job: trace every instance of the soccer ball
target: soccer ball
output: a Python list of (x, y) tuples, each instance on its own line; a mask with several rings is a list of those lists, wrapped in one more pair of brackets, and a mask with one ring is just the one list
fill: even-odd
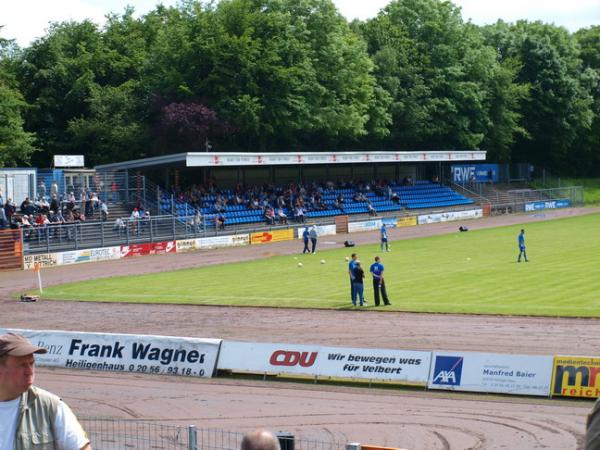
[(469, 261), (472, 259), (469, 257), (467, 257), (466, 260)]
[(320, 262), (321, 264), (325, 264), (325, 260), (323, 258)]
[(346, 261), (349, 261), (350, 259), (347, 255), (345, 258)]
[(304, 265), (300, 262), (298, 262), (298, 267), (302, 267)]

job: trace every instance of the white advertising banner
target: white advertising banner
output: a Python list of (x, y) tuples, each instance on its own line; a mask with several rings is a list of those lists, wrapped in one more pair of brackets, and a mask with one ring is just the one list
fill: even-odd
[(455, 211), (422, 215), (418, 216), (417, 220), (419, 225), (452, 221), (472, 219), (481, 218), (483, 217), (483, 209), (473, 209), (475, 210)]
[(277, 344), (267, 343), (251, 343), (228, 341), (223, 341), (218, 362), (218, 369), (259, 373), (296, 374), (315, 376), (377, 380), (399, 381), (425, 385), (427, 381), (431, 356), (430, 352), (384, 349), (366, 349), (327, 347), (316, 345)]
[(120, 259), (121, 255), (121, 250), (119, 246), (113, 246), (115, 247), (96, 248), (92, 249), (80, 250), (58, 253), (58, 265), (66, 265), (83, 263), (88, 262), (93, 262)]
[(382, 225), (382, 219), (378, 219), (374, 220), (359, 222), (352, 222), (348, 223), (348, 233), (369, 231), (376, 230), (380, 229)]
[(84, 159), (84, 155), (54, 155), (54, 167), (84, 167), (85, 165)]
[(76, 332), (61, 331), (0, 329), (1, 334), (11, 331), (24, 335), (35, 345), (46, 348), (49, 353), (36, 355), (36, 363), (43, 366), (116, 372), (129, 372), (200, 377), (213, 377), (221, 339), (184, 338), (163, 336)]
[(219, 236), (207, 238), (201, 238), (197, 239), (197, 248), (210, 248), (225, 247), (244, 246), (249, 245), (250, 241), (248, 233), (247, 234), (239, 235)]
[[(336, 233), (336, 226), (334, 225), (325, 225), (321, 226), (317, 225), (316, 228), (317, 234), (318, 236), (335, 235)], [(305, 228), (303, 227), (299, 227), (296, 232), (298, 239), (302, 239), (303, 232)]]
[(34, 269), (36, 264), (43, 268), (56, 266), (59, 265), (59, 253), (51, 253), (49, 254), (45, 254), (25, 255), (23, 258), (23, 266), (24, 270), (29, 270)]
[(248, 234), (241, 235), (218, 236), (206, 238), (201, 238), (181, 240), (176, 241), (176, 249), (177, 253), (181, 253), (199, 250), (202, 249), (208, 249), (224, 247), (244, 246), (249, 245), (250, 239)]
[(456, 151), (408, 151), (400, 152), (378, 151), (334, 152), (314, 152), (292, 153), (287, 152), (269, 153), (222, 153), (218, 152), (208, 153), (186, 153), (186, 167), (237, 166), (299, 165), (314, 164), (336, 164), (359, 163), (388, 162), (388, 163), (405, 162), (435, 161), (480, 160), (485, 161), (487, 152), (478, 150), (470, 151), (464, 150)]
[(548, 396), (550, 391), (552, 372), (553, 357), (549, 356), (517, 355), (462, 352), (433, 352), (428, 388), (435, 389), (527, 395)]

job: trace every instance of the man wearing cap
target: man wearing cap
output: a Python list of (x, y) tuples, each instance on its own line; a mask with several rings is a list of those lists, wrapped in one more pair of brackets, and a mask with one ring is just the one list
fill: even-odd
[(34, 354), (42, 354), (48, 352), (45, 348), (34, 346), (23, 336), (11, 333), (0, 336), (0, 450), (27, 450), (37, 448), (61, 450), (91, 450), (90, 442), (70, 408), (58, 397), (33, 385), (35, 373), (34, 365), (35, 363)]

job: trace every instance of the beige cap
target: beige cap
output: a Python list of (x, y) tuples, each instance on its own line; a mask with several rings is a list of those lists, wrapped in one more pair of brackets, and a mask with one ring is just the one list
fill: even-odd
[(26, 356), (32, 354), (42, 354), (47, 353), (47, 349), (33, 345), (28, 339), (23, 336), (13, 333), (9, 333), (0, 336), (0, 357), (7, 355), (14, 356)]

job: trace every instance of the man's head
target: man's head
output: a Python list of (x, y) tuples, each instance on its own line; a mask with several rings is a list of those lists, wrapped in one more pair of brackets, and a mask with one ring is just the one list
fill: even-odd
[(521, 229), (521, 234), (524, 234), (525, 232), (525, 230), (523, 229)]
[(245, 435), (242, 441), (241, 446), (241, 450), (280, 450), (279, 442), (275, 435), (269, 431), (263, 429), (259, 429)]
[(375, 256), (374, 260), (376, 261), (374, 262), (379, 262), (380, 261), (380, 257), (379, 256)]
[(29, 388), (33, 384), (35, 372), (34, 367), (35, 360), (33, 355), (48, 352), (45, 348), (34, 346), (24, 337), (13, 333), (9, 333), (4, 335), (0, 336), (0, 401), (6, 401), (15, 399)]
[(352, 253), (351, 256), (352, 260), (356, 260), (357, 259), (357, 255), (356, 253)]

